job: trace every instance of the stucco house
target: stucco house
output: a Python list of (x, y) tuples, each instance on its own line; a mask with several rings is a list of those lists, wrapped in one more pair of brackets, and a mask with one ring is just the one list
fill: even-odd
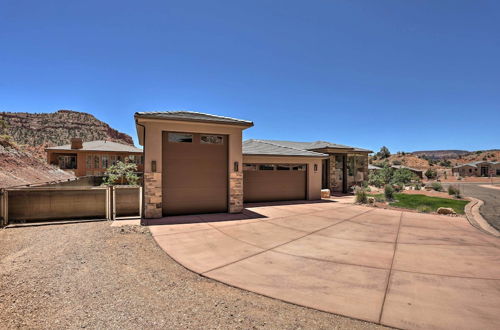
[(460, 165), (453, 167), (452, 172), (457, 175), (464, 177), (469, 176), (500, 176), (500, 162), (479, 161), (469, 163)]
[(115, 164), (119, 161), (136, 163), (139, 172), (143, 172), (143, 155), (142, 150), (133, 146), (102, 140), (83, 142), (81, 138), (72, 138), (70, 144), (46, 148), (47, 156), (47, 160), (49, 164), (55, 165), (64, 170), (71, 171), (78, 177), (85, 176), (102, 176), (108, 167)]
[(368, 155), (371, 151), (324, 141), (310, 142), (301, 142), (251, 139), (242, 142), (242, 131), (253, 126), (253, 122), (245, 120), (187, 111), (170, 111), (168, 112), (139, 112), (134, 115), (140, 144), (144, 147), (144, 192), (143, 201), (145, 218), (158, 218), (168, 215), (219, 212), (237, 213), (242, 211), (244, 202), (259, 202), (283, 200), (315, 200), (321, 198), (321, 188), (329, 188), (334, 191), (348, 191), (349, 186), (366, 180), (368, 173)]

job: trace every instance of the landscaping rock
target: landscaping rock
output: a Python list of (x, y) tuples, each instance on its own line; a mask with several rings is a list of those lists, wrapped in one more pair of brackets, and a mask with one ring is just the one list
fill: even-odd
[(439, 214), (448, 215), (456, 215), (456, 212), (451, 208), (449, 208), (441, 207), (437, 209), (437, 213)]
[(369, 204), (374, 204), (376, 201), (375, 197), (368, 197), (367, 200)]

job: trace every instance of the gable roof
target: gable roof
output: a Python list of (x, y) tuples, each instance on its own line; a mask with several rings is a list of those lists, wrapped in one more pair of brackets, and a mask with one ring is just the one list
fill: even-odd
[(366, 149), (358, 148), (345, 145), (338, 144), (326, 141), (304, 142), (287, 141), (277, 140), (259, 140), (275, 144), (286, 147), (290, 147), (305, 150), (312, 150), (328, 148), (335, 149), (349, 149), (353, 151), (367, 152), (371, 153), (373, 151)]
[(137, 148), (134, 146), (127, 145), (109, 141), (99, 140), (95, 140), (97, 141), (83, 142), (83, 147), (79, 149), (72, 149), (70, 144), (59, 146), (49, 147), (44, 150), (63, 150), (68, 151), (66, 150), (75, 151), (99, 151), (122, 152), (129, 152), (142, 153), (142, 149)]
[(251, 139), (243, 142), (243, 155), (267, 155), (290, 156), (317, 157), (323, 158), (329, 156), (326, 154), (320, 153), (297, 148), (291, 145), (285, 146), (278, 144), (271, 142), (273, 141)]
[(494, 165), (499, 164), (500, 162), (484, 161), (474, 161), (476, 162), (472, 162), (458, 165), (453, 167), (454, 168), (458, 168), (466, 166), (475, 167), (477, 167), (478, 164), (484, 163)]
[(209, 114), (199, 112), (189, 111), (154, 111), (150, 112), (136, 112), (134, 117), (139, 118), (148, 118), (155, 119), (174, 120), (183, 121), (200, 122), (204, 122), (224, 124), (228, 124), (246, 126), (253, 126), (253, 122), (245, 120), (228, 117)]

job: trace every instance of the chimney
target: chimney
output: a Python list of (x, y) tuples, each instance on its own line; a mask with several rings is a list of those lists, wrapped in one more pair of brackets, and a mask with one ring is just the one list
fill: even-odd
[(71, 149), (82, 149), (83, 147), (83, 142), (82, 138), (71, 138)]

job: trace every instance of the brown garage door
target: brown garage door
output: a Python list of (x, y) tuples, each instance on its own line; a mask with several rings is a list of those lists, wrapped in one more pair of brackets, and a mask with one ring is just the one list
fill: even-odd
[(223, 135), (188, 133), (172, 132), (163, 132), (163, 172), (162, 179), (163, 205), (163, 215), (171, 215), (218, 212), (227, 212), (228, 194), (228, 147), (227, 136)]
[(294, 200), (302, 200), (306, 199), (306, 189), (307, 165), (303, 164), (244, 164), (244, 202), (251, 202), (275, 201)]

